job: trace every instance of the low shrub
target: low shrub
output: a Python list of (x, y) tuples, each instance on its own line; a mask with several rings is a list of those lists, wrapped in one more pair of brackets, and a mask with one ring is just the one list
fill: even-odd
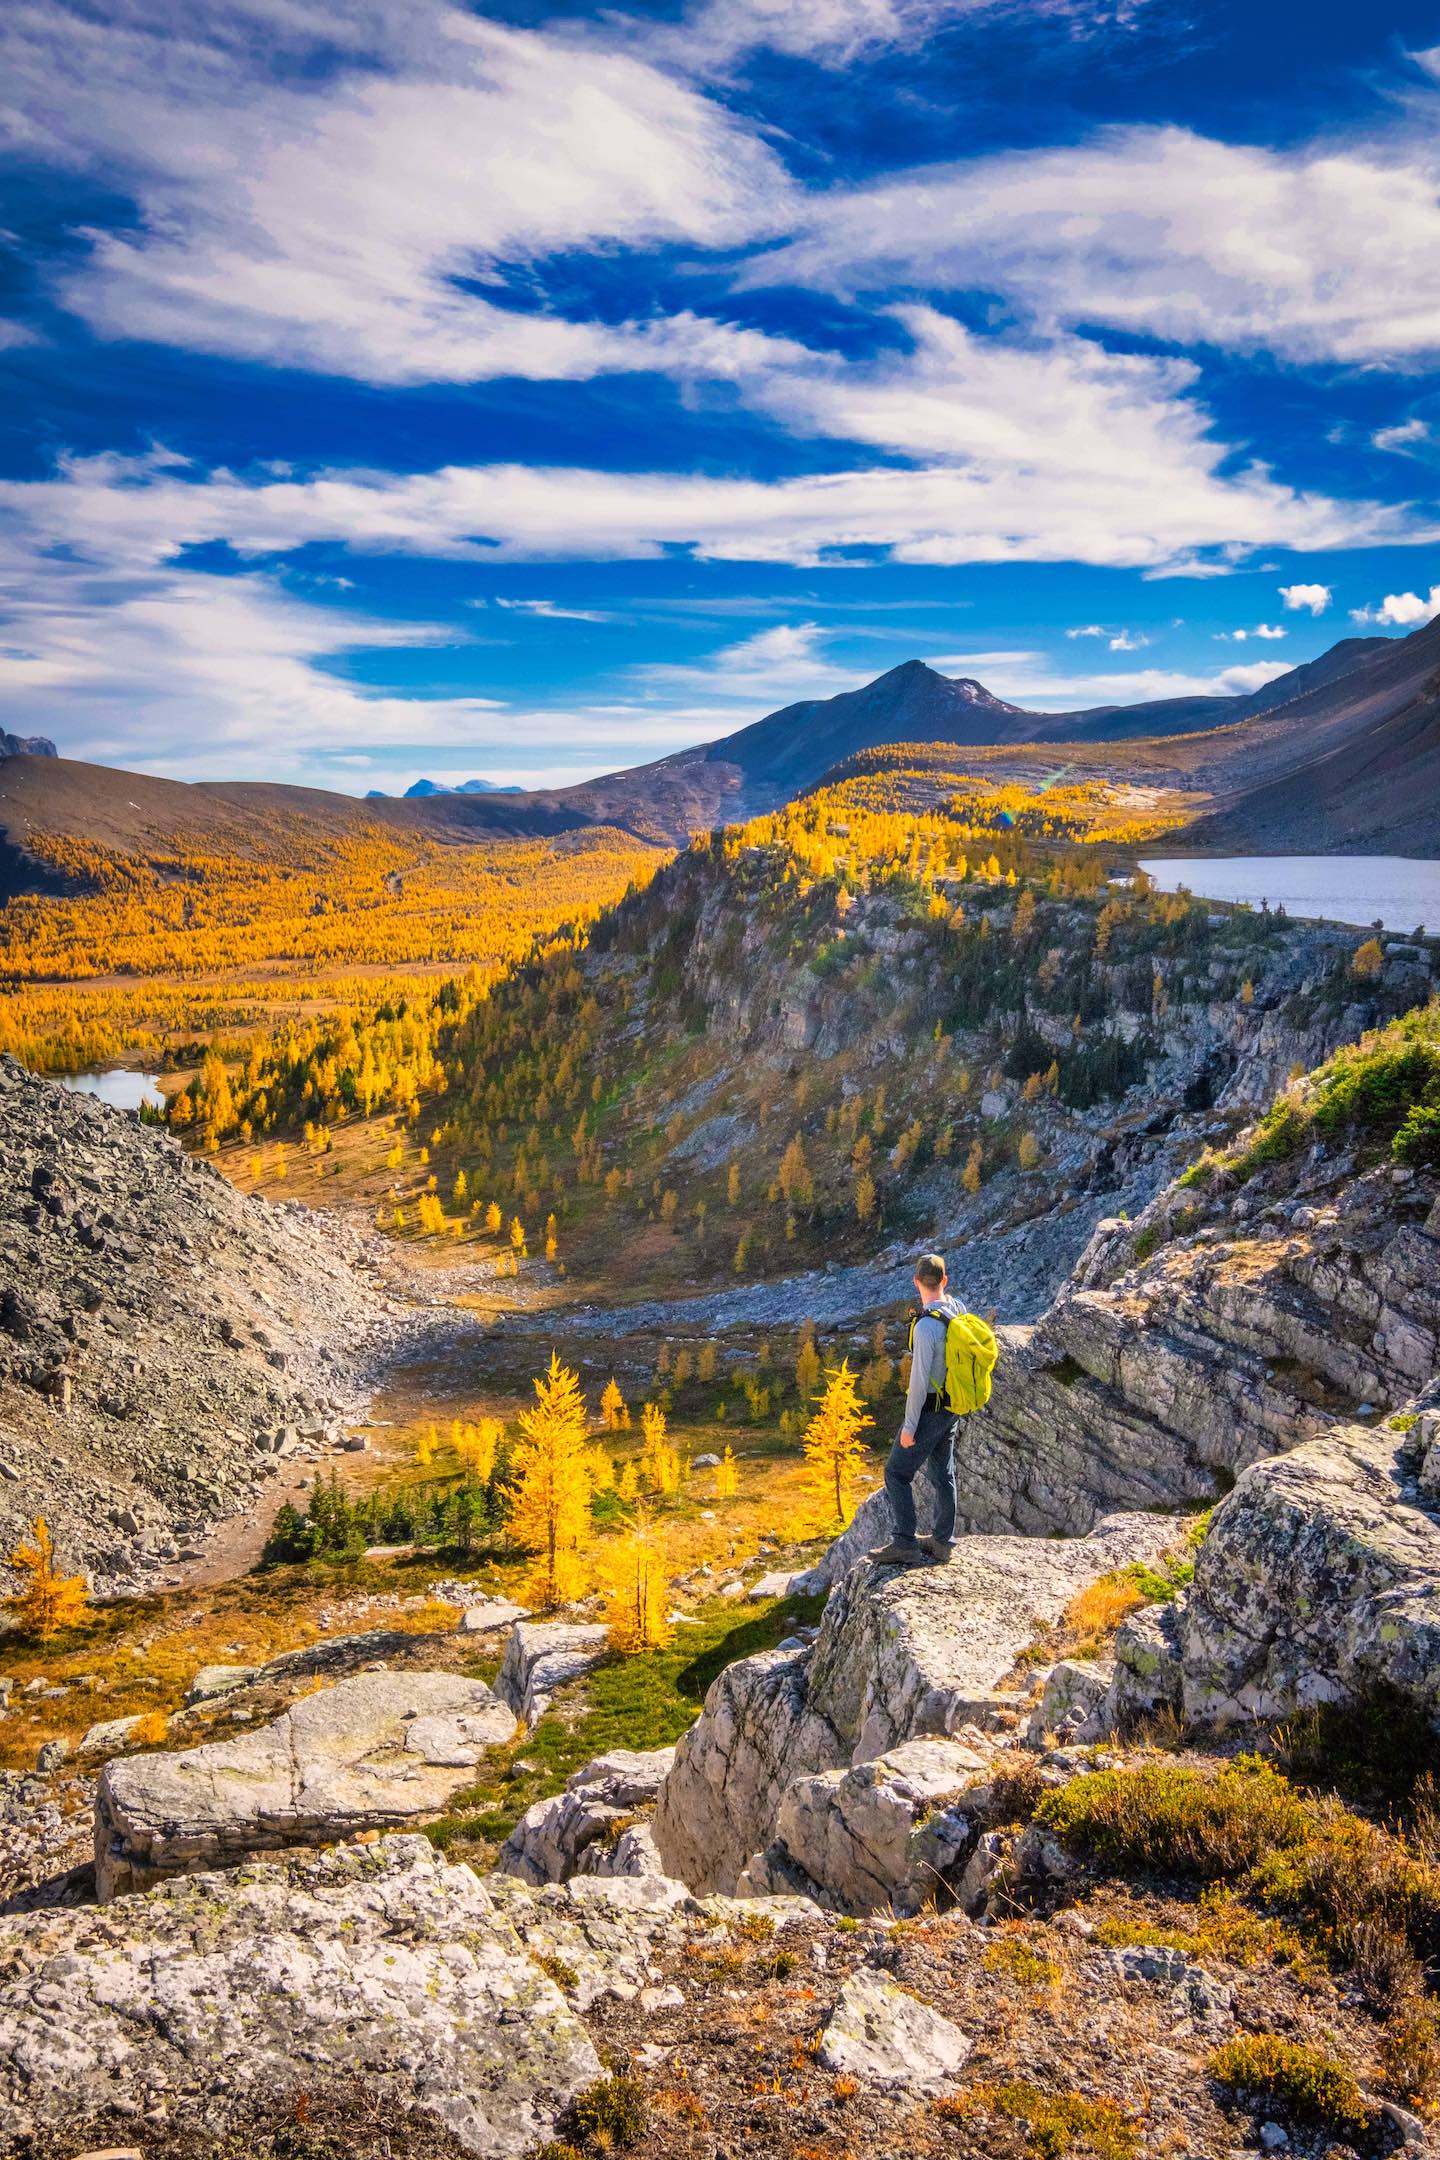
[(1364, 2131), (1370, 2116), (1354, 2076), (1343, 2063), (1318, 2049), (1273, 2034), (1242, 2036), (1222, 2046), (1211, 2058), (1210, 2071), (1215, 2080), (1247, 2098), (1282, 2108), (1293, 2117), (1342, 2134)]
[(998, 2084), (980, 2083), (961, 2094), (934, 2104), (937, 2115), (963, 2124), (982, 2114), (1005, 2116), (1023, 2126), (1027, 2152), (1042, 2160), (1067, 2160), (1067, 2156), (1084, 2154), (1090, 2160), (1130, 2160), (1140, 2149), (1138, 2128), (1122, 2104), (1106, 2095), (1094, 2098), (1075, 2092), (1051, 2092), (1028, 2081), (1016, 2080)]
[(1282, 1776), (1255, 1758), (1243, 1758), (1235, 1765), (1208, 1776), (1175, 1764), (1143, 1764), (1132, 1769), (1099, 1772), (1046, 1795), (1038, 1809), (1039, 1818), (1068, 1844), (1092, 1857), (1119, 1867), (1150, 1869), (1206, 1882), (1228, 1880), (1252, 1868), (1270, 1851), (1299, 1842), (1308, 1826), (1305, 1804)]
[(1350, 1811), (1333, 1798), (1300, 1793), (1280, 1772), (1251, 1756), (1216, 1772), (1203, 1772), (1168, 1762), (1094, 1773), (1044, 1797), (1036, 1815), (1074, 1850), (1114, 1868), (1145, 1870), (1231, 1888), (1248, 1902), (1285, 1919), (1308, 1947), (1333, 1966), (1355, 1973), (1378, 2010), (1391, 2011), (1422, 1985), (1423, 1973), (1440, 1955), (1440, 1865), (1429, 1855), (1427, 1830), (1404, 1840)]
[(568, 2126), (586, 2148), (599, 2153), (628, 2150), (638, 2143), (647, 2126), (648, 2109), (642, 2083), (630, 2073), (621, 2071), (584, 2089), (569, 2106)]
[(1057, 1985), (1061, 1977), (1061, 1969), (1054, 1959), (1019, 1934), (1003, 1933), (985, 1948), (982, 1961), (987, 1971), (1012, 1979), (1023, 1986), (1036, 1989), (1050, 1989)]

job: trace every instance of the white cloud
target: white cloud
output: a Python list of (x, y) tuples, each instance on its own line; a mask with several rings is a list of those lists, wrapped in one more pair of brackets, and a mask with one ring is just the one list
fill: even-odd
[(1133, 633), (1127, 630), (1122, 630), (1108, 639), (1108, 649), (1114, 652), (1127, 652), (1142, 649), (1150, 643), (1149, 638), (1141, 633)]
[(887, 48), (918, 46), (950, 24), (972, 18), (982, 24), (1024, 15), (1081, 33), (1091, 27), (1126, 26), (1144, 3), (1113, 5), (1106, 0), (699, 0), (676, 28), (646, 29), (646, 44), (687, 67), (701, 69), (720, 67), (759, 47), (833, 67), (850, 64), (864, 56)]
[(1330, 586), (1315, 583), (1295, 583), (1278, 589), (1285, 609), (1289, 611), (1308, 610), (1315, 617), (1319, 617), (1330, 606), (1333, 595)]
[[(1415, 537), (1390, 512), (1299, 497), (1254, 473), (1222, 481), (1206, 467), (1211, 448), (1196, 428), (1168, 432), (1153, 415), (1154, 438), (1171, 460), (1165, 486), (1134, 471), (1106, 483), (1102, 443), (1066, 446), (1058, 470), (1046, 469), (1038, 431), (1032, 453), (917, 467), (844, 469), (775, 482), (506, 466), (454, 467), (408, 475), (339, 470), (308, 478), (201, 475), (168, 451), (69, 460), (49, 481), (0, 480), (0, 584), (11, 597), (0, 618), (10, 656), (1, 675), (9, 726), (55, 733), (78, 755), (169, 759), (174, 770), (273, 769), (273, 754), (469, 739), (476, 702), (374, 696), (334, 671), (339, 656), (372, 645), (456, 641), (444, 626), (372, 623), (351, 609), (299, 600), (280, 583), (277, 562), (315, 541), (369, 555), (494, 560), (654, 558), (687, 546), (706, 559), (815, 564), (850, 546), (885, 551), (900, 562), (1052, 560), (1068, 556), (1123, 565), (1164, 559), (1190, 543), (1322, 546), (1350, 537)], [(709, 699), (757, 700), (745, 718), (790, 698), (845, 686), (851, 675), (826, 660), (815, 622), (765, 629), (692, 668), (642, 677), (649, 700), (687, 688)], [(230, 577), (190, 566), (189, 551), (219, 543), (248, 568)], [(976, 427), (1004, 440), (1002, 420), (980, 399)], [(1016, 370), (1022, 421), (1036, 392), (1021, 363)], [(1144, 686), (1160, 674), (1131, 681), (1131, 697), (1183, 693)], [(649, 738), (679, 747), (678, 719)]]
[(688, 313), (612, 326), (536, 309), (533, 268), (558, 251), (599, 247), (732, 246), (772, 228), (790, 193), (784, 166), (740, 119), (638, 56), (592, 43), (514, 30), (430, 0), (413, 8), (339, 6), (330, 14), (256, 0), (198, 0), (185, 32), (131, 0), (112, 0), (105, 20), (55, 0), (6, 13), (0, 36), (10, 130), (28, 153), (95, 169), (136, 197), (136, 227), (90, 234), (91, 255), (65, 282), (64, 297), (104, 336), (133, 336), (384, 382), (467, 381), (506, 373), (566, 379), (627, 367), (732, 377), (796, 347)]
[(1352, 619), (1358, 623), (1383, 625), (1409, 628), (1428, 622), (1440, 613), (1440, 584), (1431, 587), (1426, 599), (1413, 592), (1387, 595), (1378, 608), (1363, 607), (1351, 611)]
[(949, 654), (930, 659), (929, 664), (944, 674), (981, 673), (992, 692), (1032, 710), (1058, 712), (1186, 697), (1246, 695), (1289, 671), (1284, 665), (1264, 662), (1229, 666), (1209, 676), (1155, 668), (1069, 672), (1057, 670), (1045, 654), (1024, 651), (986, 655)]
[[(1104, 434), (1061, 447), (1055, 467), (1046, 465), (1044, 437), (1023, 411), (1009, 432), (1025, 451), (977, 448), (964, 463), (832, 470), (772, 482), (659, 472), (637, 473), (510, 465), (456, 466), (406, 475), (336, 469), (305, 479), (244, 480), (225, 471), (198, 478), (161, 452), (139, 460), (108, 455), (67, 461), (48, 481), (0, 480), (0, 513), (36, 551), (61, 546), (87, 559), (137, 566), (163, 564), (187, 547), (225, 541), (243, 558), (258, 559), (323, 541), (373, 555), (404, 554), (473, 560), (646, 559), (688, 547), (703, 559), (814, 564), (853, 548), (886, 550), (897, 561), (932, 563), (1069, 559), (1131, 567), (1168, 561), (1189, 546), (1215, 547), (1232, 560), (1245, 549), (1279, 542), (1305, 548), (1440, 539), (1440, 524), (1419, 525), (1403, 510), (1297, 494), (1252, 468), (1231, 479), (1215, 473), (1224, 448), (1209, 441), (1196, 414), (1146, 410), (1134, 377), (1139, 413), (1116, 421), (1138, 452), (1148, 436), (1154, 455), (1149, 465), (1109, 472)], [(1019, 359), (1015, 369), (1022, 403), (1036, 391)], [(1120, 392), (1123, 375), (1099, 399), (1102, 415)]]
[(1283, 626), (1273, 626), (1262, 623), (1255, 626), (1253, 634), (1259, 639), (1273, 641), (1282, 639), (1288, 634)]
[(1103, 626), (1095, 624), (1067, 628), (1066, 636), (1071, 639), (1090, 638), (1102, 638), (1107, 634)]
[(891, 286), (1001, 290), (1043, 322), (1103, 324), (1187, 343), (1276, 351), (1298, 360), (1337, 358), (1404, 366), (1440, 349), (1440, 165), (1429, 122), (1372, 147), (1322, 144), (1291, 152), (1218, 142), (1177, 127), (1115, 127), (1077, 146), (1008, 153), (933, 168), (811, 201), (807, 229), (788, 245), (756, 259), (747, 273), (751, 281), (817, 283), (846, 292)]
[(1372, 445), (1381, 450), (1403, 451), (1429, 439), (1430, 432), (1426, 423), (1418, 418), (1413, 418), (1405, 422), (1378, 430), (1371, 437)]
[(519, 612), (546, 620), (566, 620), (593, 623), (606, 623), (616, 619), (613, 614), (603, 611), (570, 608), (546, 599), (503, 598), (497, 596), (495, 603), (499, 608)]
[(855, 670), (830, 663), (820, 648), (827, 633), (821, 625), (806, 623), (776, 626), (714, 652), (701, 662), (690, 664), (643, 663), (631, 671), (637, 681), (653, 689), (685, 689), (757, 700), (761, 712), (802, 697), (827, 695), (838, 689), (855, 686)]

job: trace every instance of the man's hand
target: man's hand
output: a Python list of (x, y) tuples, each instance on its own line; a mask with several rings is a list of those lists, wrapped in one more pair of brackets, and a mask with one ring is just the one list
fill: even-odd
[(914, 1447), (914, 1433), (902, 1429), (899, 1439), (899, 1444), (904, 1448)]

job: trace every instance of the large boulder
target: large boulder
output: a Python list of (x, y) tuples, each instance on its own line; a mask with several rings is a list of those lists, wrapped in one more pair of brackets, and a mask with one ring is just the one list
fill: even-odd
[(674, 1765), (662, 1787), (652, 1829), (665, 1870), (699, 1890), (732, 1891), (749, 1858), (767, 1843), (782, 1793), (795, 1777), (848, 1763), (849, 1754), (828, 1721), (810, 1707), (807, 1689), (810, 1650), (768, 1652), (730, 1664), (710, 1686), (701, 1714), (677, 1743)]
[(953, 1740), (914, 1740), (876, 1760), (795, 1780), (782, 1795), (770, 1844), (751, 1859), (738, 1884), (740, 1895), (802, 1894), (837, 1912), (860, 1915), (880, 1910), (911, 1916), (955, 1886), (974, 1842), (975, 1827), (965, 1811), (964, 1792), (986, 1773), (986, 1758)]
[(400, 1828), (439, 1811), (453, 1793), (470, 1781), (483, 1751), (512, 1737), (517, 1720), (484, 1683), (445, 1673), (366, 1673), (302, 1698), (271, 1725), (182, 1753), (140, 1755), (106, 1764), (98, 1783), (95, 1806), (96, 1887), (101, 1900), (145, 1888), (169, 1874), (227, 1866), (269, 1850), (327, 1843), (362, 1831)]
[(521, 1619), (511, 1629), (495, 1687), (498, 1694), (527, 1726), (533, 1726), (544, 1714), (556, 1689), (592, 1670), (608, 1653), (608, 1631), (602, 1623), (536, 1622)]
[(499, 1854), (497, 1869), (533, 1884), (566, 1882), (576, 1874), (608, 1875), (637, 1872), (637, 1842), (625, 1834), (637, 1826), (637, 1817), (652, 1810), (662, 1783), (674, 1761), (673, 1747), (643, 1752), (616, 1749), (591, 1761), (572, 1775), (562, 1793), (534, 1803), (522, 1817)]
[(1313, 1703), (1393, 1690), (1417, 1703), (1440, 1730), (1440, 1518), (1421, 1500), (1416, 1452), (1408, 1435), (1349, 1424), (1246, 1473), (1216, 1513), (1200, 1550), (1184, 1620), (1183, 1696), (1186, 1719), (1201, 1725), (1280, 1718)]
[(0, 1919), (0, 2108), (8, 2133), (68, 2152), (67, 2129), (112, 2110), (139, 2119), (155, 2105), (214, 2134), (236, 2112), (364, 2082), (445, 2127), (480, 2160), (516, 2160), (552, 2134), (569, 2100), (603, 2073), (591, 2040), (553, 1981), (525, 1955), (514, 1932), (468, 1867), (447, 1865), (423, 1838), (404, 1837), (171, 1882), (126, 1907), (124, 1928), (92, 1908)]

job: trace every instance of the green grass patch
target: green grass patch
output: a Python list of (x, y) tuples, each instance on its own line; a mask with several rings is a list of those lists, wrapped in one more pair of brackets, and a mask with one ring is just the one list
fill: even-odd
[(1223, 1175), (1240, 1183), (1269, 1164), (1294, 1157), (1318, 1137), (1333, 1143), (1354, 1142), (1371, 1155), (1387, 1154), (1414, 1167), (1440, 1168), (1440, 1000), (1407, 1014), (1334, 1054), (1311, 1078), (1303, 1093), (1286, 1093), (1259, 1121), (1246, 1144), (1228, 1155), (1203, 1156), (1183, 1175), (1182, 1184), (1204, 1185)]
[(671, 1745), (694, 1719), (713, 1679), (733, 1660), (773, 1648), (799, 1622), (816, 1616), (823, 1600), (791, 1596), (738, 1615), (732, 1601), (714, 1600), (697, 1610), (696, 1625), (677, 1627), (675, 1639), (662, 1649), (625, 1656), (614, 1655), (583, 1680), (562, 1691), (533, 1729), (503, 1749), (492, 1750), (476, 1782), (455, 1796), (446, 1814), (428, 1827), (427, 1836), (442, 1850), (466, 1857), (504, 1841), (528, 1806), (561, 1790), (572, 1773), (594, 1757), (619, 1747), (642, 1751)]

